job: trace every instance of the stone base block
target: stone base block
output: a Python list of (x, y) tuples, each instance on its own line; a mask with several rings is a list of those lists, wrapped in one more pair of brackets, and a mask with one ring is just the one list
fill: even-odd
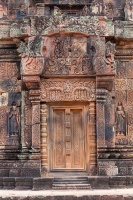
[(15, 189), (15, 178), (11, 178), (5, 177), (7, 178), (3, 178), (3, 187), (4, 185), (3, 189)]
[(25, 169), (21, 169), (21, 177), (40, 177), (40, 167), (39, 169), (33, 168), (23, 168)]
[(33, 187), (33, 178), (16, 178), (15, 181), (16, 181), (16, 185), (15, 189), (18, 190), (31, 190)]
[(0, 189), (3, 189), (3, 178), (0, 178)]
[(52, 188), (53, 178), (34, 178), (33, 183), (33, 190), (43, 190), (43, 189), (47, 190)]
[(89, 181), (89, 185), (90, 183), (92, 190), (93, 188), (98, 189), (108, 189), (109, 187), (109, 177), (100, 177), (96, 176), (98, 177), (89, 177), (88, 179)]
[(119, 177), (110, 177), (109, 180), (109, 184), (110, 188), (126, 188), (127, 182), (127, 181), (126, 177), (122, 176), (117, 176)]

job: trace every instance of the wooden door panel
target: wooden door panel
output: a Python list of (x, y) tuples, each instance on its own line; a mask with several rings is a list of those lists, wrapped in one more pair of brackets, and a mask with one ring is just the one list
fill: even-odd
[(73, 154), (72, 159), (73, 157), (72, 167), (75, 168), (83, 168), (84, 166), (84, 161), (83, 163), (84, 159), (83, 160), (84, 156), (84, 131), (83, 124), (82, 119), (83, 121), (82, 114), (82, 110), (80, 109), (74, 109), (76, 110), (71, 110), (72, 120), (71, 125), (72, 123), (72, 136), (73, 140), (72, 142), (73, 148), (72, 148), (73, 150)]
[(53, 113), (53, 134), (54, 132), (53, 137), (53, 143), (54, 149), (53, 147), (54, 153), (54, 168), (64, 168), (65, 166), (64, 149), (64, 133), (63, 135), (64, 129), (64, 112), (65, 114), (64, 110), (57, 110), (59, 109), (55, 110), (54, 108)]
[(52, 128), (51, 137), (52, 143), (51, 147), (52, 165), (52, 170), (75, 170), (79, 169), (80, 170), (84, 170), (85, 154), (85, 140), (84, 125), (84, 121), (83, 108), (63, 107), (64, 106), (60, 107), (56, 107), (52, 108)]

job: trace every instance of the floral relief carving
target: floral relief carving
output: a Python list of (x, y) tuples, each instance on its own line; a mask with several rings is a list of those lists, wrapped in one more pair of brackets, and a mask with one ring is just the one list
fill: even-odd
[(44, 101), (48, 102), (51, 101), (91, 101), (95, 100), (95, 82), (92, 80), (87, 80), (89, 79), (83, 80), (78, 79), (76, 80), (58, 80), (54, 79), (56, 80), (49, 80), (41, 81), (41, 100)]
[(52, 50), (50, 56), (47, 60), (45, 66), (44, 74), (47, 75), (86, 75), (94, 73), (92, 60), (93, 55), (88, 55), (87, 48), (87, 38), (83, 37), (73, 37), (59, 36), (61, 37), (56, 37), (54, 41), (53, 42), (55, 45)]

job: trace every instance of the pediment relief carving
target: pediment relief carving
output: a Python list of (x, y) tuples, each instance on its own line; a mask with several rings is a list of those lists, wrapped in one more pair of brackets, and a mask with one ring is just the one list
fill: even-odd
[[(93, 67), (93, 59), (95, 52), (95, 47), (88, 47), (88, 38), (80, 36), (81, 37), (77, 36), (73, 37), (63, 35), (65, 36), (57, 36), (51, 39), (53, 40), (52, 45), (51, 51), (49, 57), (46, 58), (43, 75), (47, 76), (54, 75), (94, 75), (95, 73)], [(48, 51), (46, 49), (46, 54), (44, 55), (48, 55)]]

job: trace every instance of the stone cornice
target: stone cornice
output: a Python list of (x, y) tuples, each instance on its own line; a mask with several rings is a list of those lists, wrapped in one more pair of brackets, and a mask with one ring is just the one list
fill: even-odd
[(71, 33), (82, 34), (88, 36), (94, 35), (105, 36), (113, 36), (114, 34), (114, 26), (112, 21), (103, 16), (83, 16), (79, 17), (65, 16), (63, 15), (57, 16), (54, 15), (50, 17), (46, 16), (36, 17), (38, 16), (24, 18), (23, 20), (18, 20), (0, 21), (0, 39), (5, 39), (17, 37), (15, 38), (22, 38), (26, 37), (39, 35), (46, 36), (50, 36), (61, 33)]
[(16, 19), (17, 20), (8, 20), (4, 21), (4, 20), (0, 21), (0, 39), (2, 39), (21, 38), (39, 35), (46, 36), (50, 36), (61, 33), (72, 33), (81, 34), (87, 36), (87, 37), (95, 35), (100, 36), (106, 37), (111, 36), (118, 38), (133, 38), (133, 22), (131, 21), (117, 21), (113, 22), (113, 20), (109, 19), (108, 19), (104, 16), (84, 16), (76, 17), (61, 15), (57, 16), (53, 15), (54, 16), (45, 16), (37, 17), (39, 16), (29, 17), (20, 20)]

